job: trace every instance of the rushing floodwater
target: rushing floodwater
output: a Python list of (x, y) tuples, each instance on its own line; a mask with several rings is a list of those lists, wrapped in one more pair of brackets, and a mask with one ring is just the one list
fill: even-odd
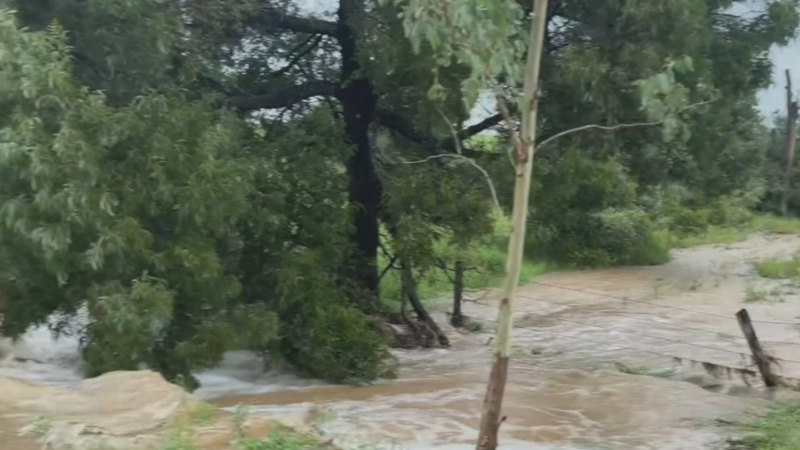
[[(501, 429), (503, 449), (687, 449), (720, 448), (725, 438), (717, 419), (733, 419), (765, 407), (773, 397), (788, 398), (794, 394), (786, 390), (771, 395), (762, 389), (759, 379), (724, 373), (712, 378), (701, 364), (692, 364), (690, 360), (732, 367), (748, 367), (747, 349), (733, 314), (745, 305), (754, 320), (799, 323), (800, 293), (791, 286), (754, 278), (751, 262), (772, 257), (790, 257), (800, 248), (800, 237), (758, 237), (727, 247), (708, 247), (675, 252), (673, 261), (666, 266), (565, 272), (540, 277), (539, 283), (521, 288), (515, 308), (514, 350), (504, 410), (507, 419)], [(264, 373), (254, 357), (232, 352), (218, 369), (199, 374), (202, 387), (196, 394), (221, 406), (247, 405), (251, 414), (297, 418), (316, 425), (327, 436), (346, 449), (369, 443), (384, 448), (421, 449), (473, 449), (491, 354), (490, 340), (495, 311), (493, 296), (465, 305), (465, 314), (485, 324), (483, 332), (471, 334), (449, 329), (453, 346), (449, 349), (395, 352), (400, 364), (398, 379), (361, 387), (331, 386), (285, 374)], [(46, 384), (69, 385), (80, 379), (74, 341), (52, 342), (44, 330), (35, 330), (8, 351), (13, 355), (0, 368), (0, 376), (20, 377)], [(756, 330), (770, 352), (779, 358), (800, 360), (800, 332), (795, 325), (756, 322)], [(779, 301), (743, 304), (746, 288), (770, 290)], [(800, 363), (783, 361), (780, 369), (784, 375), (800, 377)]]

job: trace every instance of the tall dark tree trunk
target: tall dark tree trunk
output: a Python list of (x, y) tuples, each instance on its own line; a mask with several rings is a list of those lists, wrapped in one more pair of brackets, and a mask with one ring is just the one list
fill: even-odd
[(349, 179), (349, 200), (354, 209), (354, 230), (353, 241), (356, 251), (346, 270), (349, 291), (359, 305), (366, 311), (371, 312), (377, 308), (378, 290), (378, 281), (377, 255), (379, 244), (379, 221), (378, 217), (382, 194), (382, 185), (376, 172), (370, 145), (369, 127), (375, 116), (377, 100), (372, 83), (360, 73), (361, 69), (358, 59), (358, 43), (353, 24), (357, 17), (364, 12), (363, 0), (340, 0), (337, 37), (341, 47), (342, 64), (341, 71), (341, 88), (337, 94), (342, 106), (346, 137), (354, 147), (354, 152), (348, 161), (347, 168)]

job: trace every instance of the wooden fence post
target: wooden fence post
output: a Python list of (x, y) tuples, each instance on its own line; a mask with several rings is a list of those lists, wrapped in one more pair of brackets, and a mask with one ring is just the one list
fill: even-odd
[(744, 335), (748, 343), (754, 360), (766, 386), (771, 388), (778, 385), (777, 378), (772, 372), (769, 358), (762, 348), (759, 342), (748, 313), (746, 309), (741, 309), (736, 315), (738, 321)]

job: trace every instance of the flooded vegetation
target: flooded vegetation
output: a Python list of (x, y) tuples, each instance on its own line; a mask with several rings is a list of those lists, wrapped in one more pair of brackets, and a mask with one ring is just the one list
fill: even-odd
[[(784, 286), (782, 303), (746, 303), (747, 287), (762, 280), (755, 269), (760, 261), (792, 257), (800, 248), (800, 238), (786, 235), (758, 235), (740, 243), (675, 251), (672, 262), (662, 266), (553, 272), (520, 289), (515, 317), (515, 341), (505, 408), (507, 418), (501, 431), (505, 448), (651, 448), (656, 449), (717, 448), (739, 432), (721, 424), (741, 422), (762, 413), (775, 401), (800, 400), (792, 390), (766, 391), (757, 375), (739, 373), (736, 368), (751, 368), (748, 349), (735, 320), (736, 311), (746, 305), (754, 319), (759, 336), (772, 355), (781, 360), (777, 369), (786, 377), (800, 378), (800, 363), (791, 361), (800, 342), (800, 329), (782, 322), (797, 322), (800, 287)], [(474, 445), (479, 407), (488, 370), (494, 301), (492, 293), (464, 304), (465, 315), (484, 326), (481, 332), (447, 329), (453, 345), (448, 349), (393, 351), (399, 365), (397, 380), (381, 380), (365, 386), (337, 386), (276, 372), (264, 372), (260, 359), (241, 353), (230, 353), (219, 368), (196, 374), (202, 385), (195, 396), (232, 413), (245, 405), (250, 420), (279, 420), (297, 427), (313, 430), (345, 449), (368, 445), (380, 448), (435, 449), (467, 449)], [(34, 332), (11, 348), (0, 370), (4, 378), (3, 405), (15, 404), (15, 411), (5, 411), (3, 436), (15, 436), (20, 424), (9, 417), (50, 417), (54, 425), (63, 421), (103, 430), (101, 436), (159, 435), (169, 431), (160, 421), (175, 415), (182, 397), (178, 388), (165, 389), (160, 377), (119, 374), (119, 380), (78, 381), (76, 348), (53, 352), (50, 340)], [(37, 380), (37, 385), (8, 381), (13, 377)]]
[(800, 180), (798, 164), (800, 0), (567, 1), (563, 0), (0, 0), (0, 448), (65, 450), (552, 449), (774, 449), (794, 446), (800, 376)]

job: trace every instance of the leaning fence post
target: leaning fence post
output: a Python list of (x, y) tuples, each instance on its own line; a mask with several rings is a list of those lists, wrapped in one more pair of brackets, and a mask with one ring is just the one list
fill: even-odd
[(776, 376), (772, 373), (771, 368), (770, 361), (759, 342), (748, 313), (746, 309), (741, 309), (736, 315), (739, 324), (748, 343), (754, 360), (762, 377), (764, 382), (767, 387), (774, 387), (778, 385)]

